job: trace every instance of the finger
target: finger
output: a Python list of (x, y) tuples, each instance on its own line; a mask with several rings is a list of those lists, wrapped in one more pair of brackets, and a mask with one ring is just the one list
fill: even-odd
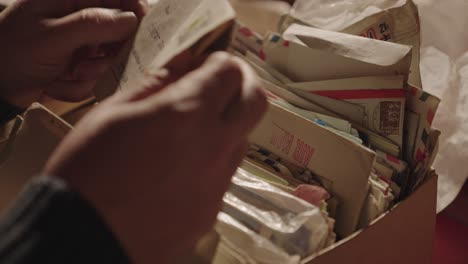
[(121, 2), (122, 10), (129, 11), (131, 11), (135, 13), (139, 19), (142, 19), (143, 17), (148, 11), (150, 7), (148, 1), (146, 0), (120, 0)]
[(185, 53), (182, 53), (174, 58), (174, 59), (163, 68), (155, 71), (154, 72), (150, 71), (145, 75), (148, 80), (147, 86), (140, 90), (143, 92), (137, 92), (137, 95), (129, 101), (134, 101), (143, 99), (155, 93), (160, 91), (171, 84), (176, 82), (185, 75), (189, 72), (195, 69), (200, 67), (207, 59), (208, 55), (205, 55), (194, 58), (190, 63), (187, 63), (186, 57)]
[(114, 10), (99, 8), (85, 9), (62, 18), (54, 20), (50, 22), (52, 43), (56, 43), (57, 52), (68, 54), (79, 48), (86, 46), (99, 46), (97, 45), (119, 42), (129, 38), (136, 30), (138, 22), (134, 13), (130, 12), (122, 12), (118, 10)]
[(173, 82), (173, 79), (165, 69), (163, 69), (151, 75), (148, 79), (144, 81), (142, 88), (133, 90), (128, 92), (127, 94), (122, 97), (122, 101), (126, 102), (131, 103), (143, 100), (157, 93), (166, 87)]
[(224, 157), (224, 167), (220, 171), (224, 172), (223, 174), (215, 173), (212, 175), (215, 176), (211, 179), (205, 179), (212, 183), (210, 190), (214, 192), (214, 191), (218, 192), (216, 196), (221, 197), (227, 191), (230, 185), (232, 176), (234, 175), (238, 167), (247, 153), (248, 145), (247, 140), (243, 139), (241, 142), (234, 146), (229, 154)]
[[(213, 55), (198, 69), (191, 72), (163, 91), (173, 100), (180, 101), (187, 99), (195, 100), (200, 104), (202, 108), (214, 114), (217, 118), (221, 119), (222, 114), (233, 99), (239, 96), (243, 77), (240, 65), (234, 61), (232, 56), (226, 53), (219, 53)], [(159, 104), (161, 99), (157, 95), (146, 100), (149, 107)]]
[(233, 102), (224, 114), (224, 120), (226, 123), (226, 135), (235, 137), (244, 136), (251, 132), (251, 131), (260, 120), (262, 118), (267, 107), (267, 97), (256, 78), (254, 73), (249, 66), (239, 59), (239, 63), (242, 69), (244, 77), (244, 81), (242, 85), (241, 93), (237, 100)]
[(209, 58), (208, 54), (203, 54), (199, 56), (194, 57), (194, 55), (188, 50), (187, 50), (174, 57), (173, 59), (164, 66), (172, 75), (178, 76), (182, 76), (200, 67)]
[(226, 158), (226, 166), (228, 171), (230, 171), (229, 175), (233, 175), (246, 155), (248, 148), (249, 145), (246, 139), (243, 139), (242, 141), (235, 146), (230, 154)]
[[(74, 0), (73, 12), (79, 11), (83, 9), (105, 7), (103, 8), (116, 9), (135, 13), (139, 20), (142, 18), (148, 9), (149, 5), (146, 0)], [(66, 13), (68, 14), (72, 12)]]
[(73, 67), (71, 75), (72, 80), (81, 81), (92, 81), (100, 79), (104, 74), (108, 71), (112, 64), (111, 58), (102, 58), (104, 59), (85, 60), (78, 63)]
[(49, 85), (45, 90), (45, 94), (55, 99), (70, 102), (78, 102), (89, 98), (93, 96), (93, 89), (96, 84), (96, 81), (73, 81), (59, 80)]

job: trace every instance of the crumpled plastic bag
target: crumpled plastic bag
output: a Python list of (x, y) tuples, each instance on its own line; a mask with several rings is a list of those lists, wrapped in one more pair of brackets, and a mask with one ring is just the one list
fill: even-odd
[(407, 0), (325, 0), (302, 0), (300, 1), (296, 1), (292, 10), (292, 15), (295, 17), (307, 22), (312, 25), (319, 28), (336, 31), (340, 31), (357, 22), (369, 16), (391, 8), (399, 7), (405, 4)]
[(435, 161), (434, 167), (439, 175), (438, 190), (438, 200), (437, 209), (439, 213), (456, 198), (468, 176), (468, 167), (465, 163), (468, 159), (468, 31), (466, 31), (468, 20), (466, 13), (468, 9), (468, 0), (446, 0), (442, 1), (428, 0), (415, 0), (419, 7), (421, 19), (422, 35), (421, 70), (424, 89), (441, 98), (442, 102), (434, 121), (434, 126), (442, 130), (439, 153)]

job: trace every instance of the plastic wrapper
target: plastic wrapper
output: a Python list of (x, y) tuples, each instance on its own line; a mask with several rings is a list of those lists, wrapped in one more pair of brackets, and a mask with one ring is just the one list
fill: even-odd
[(468, 9), (468, 1), (462, 0), (447, 0), (443, 1), (427, 0), (415, 0), (419, 8), (421, 19), (422, 42), (421, 51), (421, 70), (424, 90), (431, 92), (442, 99), (438, 112), (434, 119), (434, 126), (441, 129), (442, 133), (439, 139), (439, 154), (436, 158), (433, 166), (439, 175), (438, 188), (438, 201), (437, 208), (439, 212), (451, 203), (457, 196), (468, 176), (468, 168), (465, 163), (468, 158), (468, 113), (467, 109), (468, 101), (468, 32), (466, 28), (468, 24), (466, 13)]
[(232, 181), (232, 186), (226, 194), (223, 200), (224, 204), (223, 211), (237, 220), (258, 234), (268, 239), (275, 245), (284, 249), (288, 254), (306, 256), (319, 250), (325, 247), (328, 239), (331, 235), (327, 221), (327, 217), (319, 208), (312, 205), (267, 183), (250, 176), (243, 169), (239, 169)]
[(214, 264), (235, 263), (258, 263), (281, 264), (292, 264), (299, 263), (300, 257), (288, 254), (283, 250), (275, 245), (267, 239), (261, 236), (243, 225), (238, 221), (232, 217), (222, 212), (218, 214), (218, 218), (215, 229), (221, 236), (221, 241), (219, 245), (213, 262)]

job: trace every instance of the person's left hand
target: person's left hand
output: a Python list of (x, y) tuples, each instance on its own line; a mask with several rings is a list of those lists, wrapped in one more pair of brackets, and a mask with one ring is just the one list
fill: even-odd
[(2, 60), (0, 66), (0, 96), (11, 104), (21, 107), (26, 107), (44, 93), (56, 99), (68, 101), (77, 101), (85, 99), (92, 95), (92, 90), (100, 76), (107, 71), (116, 52), (122, 42), (130, 38), (137, 29), (138, 21), (143, 15), (146, 1), (132, 0), (18, 0), (0, 14), (0, 50), (2, 54)]

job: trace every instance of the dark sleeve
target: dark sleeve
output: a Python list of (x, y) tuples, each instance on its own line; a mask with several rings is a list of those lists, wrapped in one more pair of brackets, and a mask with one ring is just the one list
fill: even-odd
[(93, 208), (76, 193), (67, 189), (65, 184), (61, 180), (45, 177), (41, 177), (32, 181), (13, 207), (3, 217), (0, 223), (0, 264), (15, 264), (38, 263), (56, 264), (71, 263), (130, 263), (124, 251), (109, 229)]
[(14, 118), (18, 115), (22, 114), (24, 111), (25, 110), (14, 106), (10, 104), (6, 101), (0, 97), (0, 126), (6, 123), (10, 120)]

